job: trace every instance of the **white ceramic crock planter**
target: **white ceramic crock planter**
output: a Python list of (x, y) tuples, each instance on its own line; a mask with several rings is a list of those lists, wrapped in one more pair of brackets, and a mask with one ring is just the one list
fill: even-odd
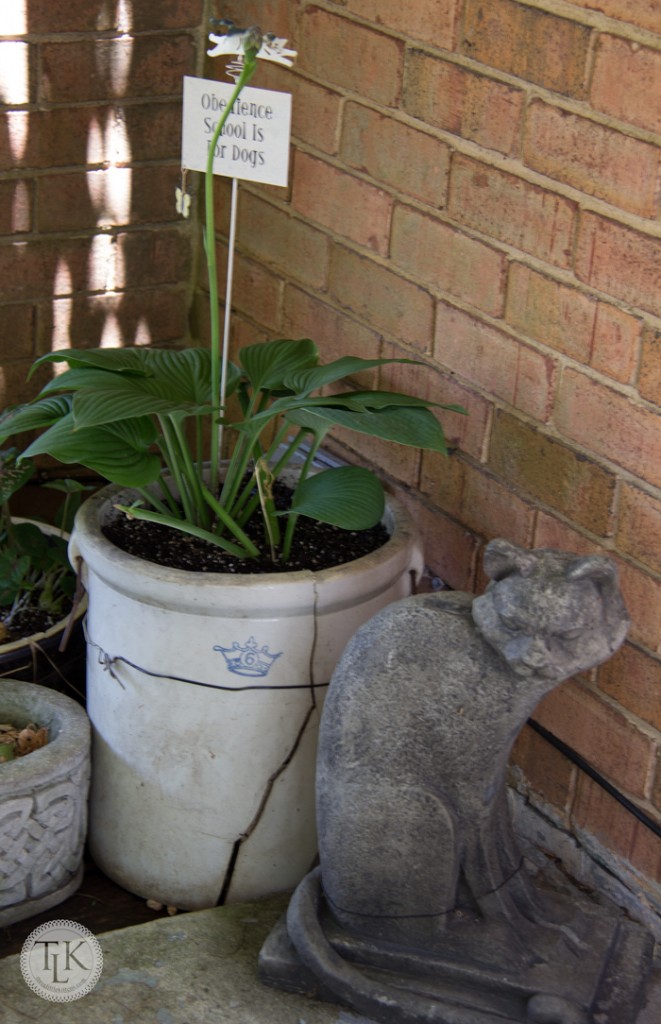
[(0, 721), (22, 726), (34, 722), (49, 729), (49, 742), (42, 748), (0, 766), (0, 927), (46, 911), (79, 889), (83, 874), (82, 862), (87, 820), (87, 798), (90, 769), (90, 730), (88, 718), (82, 708), (70, 698), (39, 685), (13, 680), (0, 680)]
[(204, 908), (222, 901), (245, 900), (292, 888), (309, 869), (315, 857), (314, 782), (318, 719), (325, 688), (343, 648), (358, 626), (389, 602), (408, 595), (422, 568), (421, 546), (409, 515), (397, 504), (390, 501), (385, 520), (392, 537), (380, 550), (346, 565), (316, 573), (305, 571), (264, 575), (202, 574), (164, 568), (122, 552), (104, 538), (100, 528), (116, 500), (125, 501), (128, 493), (108, 488), (86, 501), (79, 512), (71, 543), (72, 559), (82, 558), (82, 578), (88, 593), (88, 711), (93, 727), (93, 774), (90, 807), (90, 851), (102, 871), (130, 891), (181, 908)]

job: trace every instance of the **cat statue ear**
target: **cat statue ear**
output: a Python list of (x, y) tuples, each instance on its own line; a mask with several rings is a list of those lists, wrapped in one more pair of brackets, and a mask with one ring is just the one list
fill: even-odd
[(617, 650), (627, 634), (630, 624), (630, 619), (620, 593), (616, 566), (608, 557), (596, 555), (581, 556), (571, 561), (566, 570), (566, 578), (577, 581), (583, 580), (592, 581), (601, 594), (603, 604), (605, 621), (608, 629), (608, 640), (611, 652)]
[(484, 569), (488, 577), (496, 582), (516, 572), (520, 573), (524, 577), (530, 576), (536, 563), (536, 558), (533, 552), (519, 547), (511, 542), (501, 539), (496, 539), (489, 542), (484, 550), (483, 563)]

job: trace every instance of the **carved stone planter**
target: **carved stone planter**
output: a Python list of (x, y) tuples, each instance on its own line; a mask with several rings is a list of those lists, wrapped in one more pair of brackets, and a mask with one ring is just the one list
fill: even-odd
[(90, 769), (90, 725), (84, 710), (70, 698), (38, 685), (4, 679), (0, 683), (0, 721), (22, 726), (32, 721), (49, 728), (50, 739), (47, 745), (23, 757), (0, 765), (0, 927), (43, 912), (58, 904), (76, 891), (82, 880), (82, 861), (87, 822), (87, 798)]

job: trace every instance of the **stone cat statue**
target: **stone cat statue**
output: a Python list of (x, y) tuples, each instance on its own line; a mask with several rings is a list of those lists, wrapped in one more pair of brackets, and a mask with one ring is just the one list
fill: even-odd
[[(335, 925), (372, 943), (429, 951), (443, 950), (460, 921), (489, 922), (488, 942), (505, 939), (523, 967), (544, 959), (548, 934), (581, 952), (582, 940), (554, 906), (548, 905), (521, 867), (507, 807), (506, 772), (512, 743), (540, 700), (561, 681), (608, 659), (623, 641), (629, 625), (612, 561), (602, 556), (580, 556), (544, 549), (530, 551), (498, 539), (487, 546), (483, 563), (490, 582), (482, 597), (452, 592), (416, 596), (390, 605), (361, 627), (349, 643), (333, 677), (322, 716), (317, 772), (320, 874), (307, 876), (290, 905), (287, 929), (301, 959), (345, 999), (338, 976), (357, 973), (326, 945), (314, 908), (321, 893)], [(397, 1019), (477, 1024), (494, 1018), (473, 1011), (407, 1016), (401, 997)], [(547, 1000), (537, 1014), (532, 1002), (529, 1020), (572, 1023), (592, 1019), (563, 1005), (555, 1015)], [(370, 1002), (352, 1001), (369, 1016), (384, 1019)]]

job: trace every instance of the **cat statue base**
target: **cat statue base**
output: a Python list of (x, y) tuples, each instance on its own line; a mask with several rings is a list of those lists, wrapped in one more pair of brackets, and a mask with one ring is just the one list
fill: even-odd
[(499, 539), (486, 546), (484, 565), (491, 582), (481, 598), (456, 592), (422, 595), (391, 604), (356, 632), (335, 671), (323, 711), (317, 765), (317, 790), (320, 866), (303, 880), (291, 899), (286, 918), (271, 935), (260, 953), (260, 976), (266, 983), (343, 1003), (374, 1021), (404, 1024), (633, 1024), (643, 999), (654, 944), (652, 936), (611, 907), (550, 876), (532, 874), (518, 851), (507, 804), (506, 771), (512, 743), (539, 701), (561, 681), (606, 660), (623, 642), (629, 622), (618, 588), (615, 568), (610, 559), (545, 550), (527, 551)]

